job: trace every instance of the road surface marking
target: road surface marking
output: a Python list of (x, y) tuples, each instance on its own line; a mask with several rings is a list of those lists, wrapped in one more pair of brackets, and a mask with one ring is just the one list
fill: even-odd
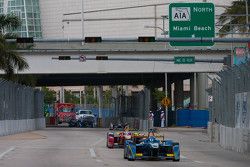
[(97, 141), (93, 144), (92, 143), (92, 147), (95, 147), (96, 145), (104, 140), (104, 138), (101, 139)]
[(97, 158), (96, 162), (104, 162), (102, 160), (98, 159)]
[(193, 162), (200, 163), (205, 163), (200, 161), (195, 161)]
[(95, 158), (96, 156), (95, 152), (93, 148), (89, 148), (90, 153), (91, 157)]
[(182, 159), (186, 159), (188, 158), (182, 155), (180, 155), (180, 158)]
[(2, 159), (5, 155), (14, 150), (15, 150), (15, 147), (11, 147), (11, 148), (7, 150), (1, 154), (0, 155), (0, 159)]

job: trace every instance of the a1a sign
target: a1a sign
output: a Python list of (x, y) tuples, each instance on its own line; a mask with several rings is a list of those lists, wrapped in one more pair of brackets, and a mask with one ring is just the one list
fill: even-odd
[[(214, 5), (213, 3), (173, 3), (169, 5), (169, 37), (172, 37), (176, 38), (180, 37), (185, 38), (210, 38), (215, 36), (215, 32)], [(176, 42), (174, 41), (169, 43), (172, 46), (211, 46), (215, 44), (212, 42)]]

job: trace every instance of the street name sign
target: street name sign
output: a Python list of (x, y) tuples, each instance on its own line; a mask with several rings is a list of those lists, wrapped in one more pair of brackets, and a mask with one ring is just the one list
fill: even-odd
[(182, 56), (184, 57), (176, 56), (178, 57), (174, 57), (174, 64), (194, 64), (195, 62), (195, 57), (193, 56), (188, 56), (186, 57)]
[[(215, 8), (213, 3), (171, 3), (169, 6), (169, 37), (178, 38), (178, 37), (185, 38), (211, 38), (215, 36)], [(214, 45), (214, 42), (177, 42), (174, 41), (170, 42), (171, 47), (172, 46), (210, 46)]]

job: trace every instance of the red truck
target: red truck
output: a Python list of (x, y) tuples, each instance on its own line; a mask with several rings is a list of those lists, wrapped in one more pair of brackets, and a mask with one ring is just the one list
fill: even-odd
[(69, 103), (55, 103), (55, 109), (57, 120), (57, 121), (59, 124), (64, 123), (69, 123), (76, 119), (76, 114), (74, 110), (75, 106), (75, 104)]

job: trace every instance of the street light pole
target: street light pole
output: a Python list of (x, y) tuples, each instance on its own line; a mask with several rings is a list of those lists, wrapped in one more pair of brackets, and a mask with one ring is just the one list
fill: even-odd
[(245, 0), (246, 12), (246, 20), (247, 32), (248, 34), (249, 28), (248, 22), (249, 24), (248, 15), (248, 0)]
[[(82, 32), (82, 39), (84, 39), (84, 0), (82, 0), (81, 3), (81, 17), (82, 29), (81, 34)], [(82, 46), (84, 44), (82, 41)]]

